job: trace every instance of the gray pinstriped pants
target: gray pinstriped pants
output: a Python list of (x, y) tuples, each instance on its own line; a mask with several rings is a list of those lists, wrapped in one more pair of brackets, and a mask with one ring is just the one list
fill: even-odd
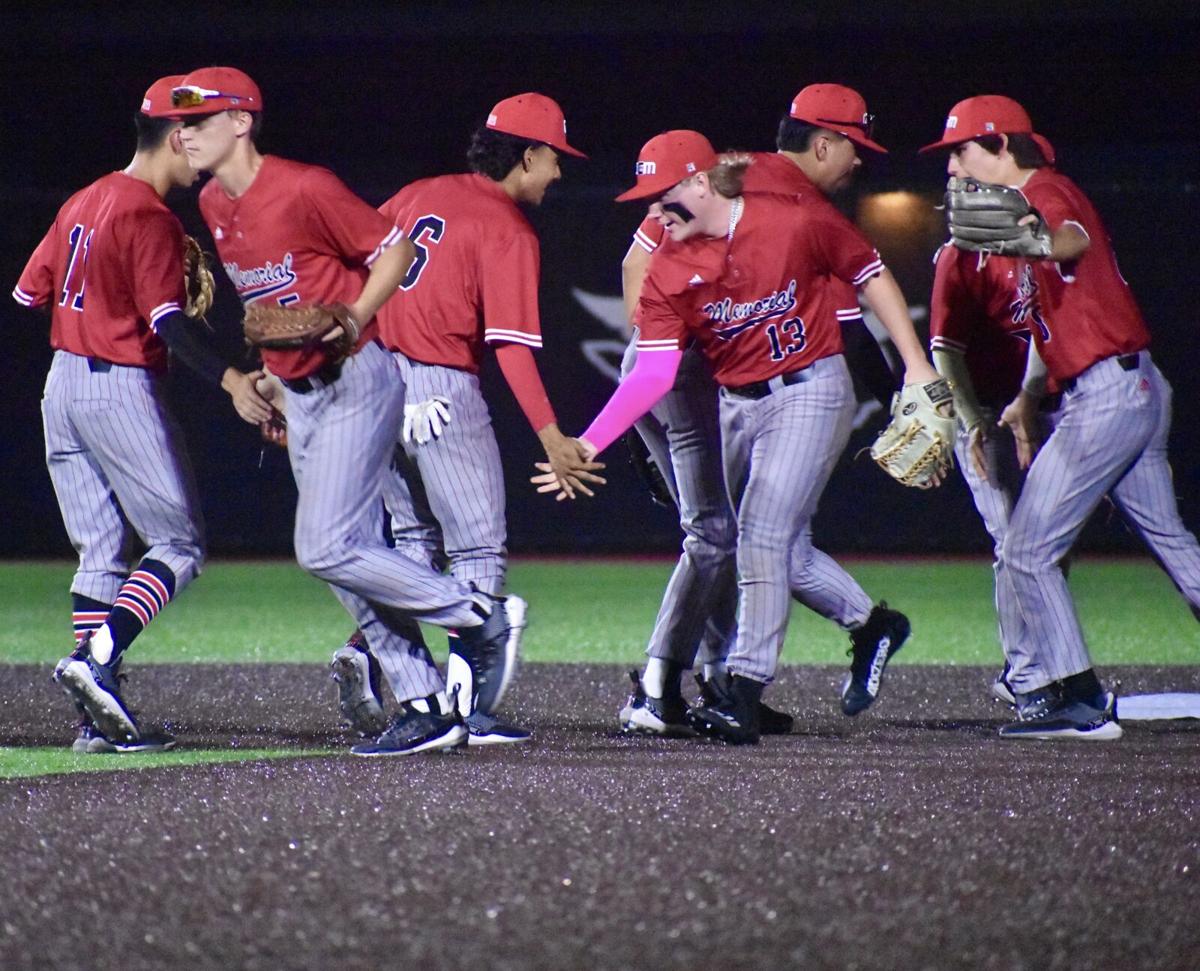
[(736, 643), (727, 660), (732, 673), (767, 683), (772, 681), (787, 628), (792, 591), (798, 575), (815, 574), (804, 603), (831, 619), (848, 618), (846, 626), (864, 621), (870, 611), (870, 600), (855, 581), (827, 556), (811, 547), (811, 523), (822, 492), (851, 433), (856, 404), (852, 383), (843, 356), (837, 355), (815, 362), (810, 381), (781, 388), (760, 399), (745, 398), (723, 388), (719, 398), (726, 486), (737, 511), (738, 534), (739, 612)]
[(1107, 492), (1151, 546), (1189, 603), (1200, 604), (1200, 549), (1178, 516), (1165, 449), (1169, 432), (1171, 389), (1144, 350), (1135, 370), (1123, 371), (1115, 357), (1099, 362), (1077, 377), (1075, 387), (1064, 394), (1064, 404), (1058, 423), (1032, 465), (1001, 548), (1001, 559), (1012, 587), (1014, 602), (1029, 633), (1028, 643), (1009, 645), (1013, 689), (1026, 693), (1093, 666), (1067, 585), (1058, 565), (1071, 548), (1091, 513)]
[(68, 535), (80, 558), (70, 591), (111, 605), (137, 560), (137, 538), (147, 547), (145, 556), (165, 563), (175, 575), (177, 595), (200, 571), (204, 557), (200, 506), (191, 467), (178, 424), (166, 405), (161, 378), (142, 368), (114, 365), (93, 372), (87, 358), (62, 350), (55, 352), (45, 386), (42, 407), (48, 468)]

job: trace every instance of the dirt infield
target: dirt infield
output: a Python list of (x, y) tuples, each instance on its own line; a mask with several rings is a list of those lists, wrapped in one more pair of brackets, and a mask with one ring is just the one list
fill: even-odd
[[(316, 755), (289, 760), (0, 781), (0, 845), (5, 891), (0, 916), (1, 968), (646, 968), (1196, 968), (1200, 963), (1200, 725), (1194, 722), (1129, 723), (1124, 740), (1110, 744), (1001, 742), (995, 735), (1005, 713), (986, 698), (986, 671), (969, 668), (893, 668), (880, 703), (855, 721), (835, 707), (839, 668), (785, 668), (772, 692), (773, 703), (799, 714), (797, 733), (746, 751), (703, 742), (628, 739), (614, 731), (625, 675), (615, 667), (529, 666), (514, 690), (509, 714), (536, 729), (534, 746), (392, 760)], [(128, 693), (149, 717), (168, 714), (189, 746), (340, 746), (330, 686), (319, 668), (286, 666), (226, 668), (153, 666), (137, 669)], [(69, 741), (64, 702), (43, 667), (1, 666), (0, 745), (43, 745)], [(1116, 669), (1125, 691), (1200, 690), (1198, 669)]]

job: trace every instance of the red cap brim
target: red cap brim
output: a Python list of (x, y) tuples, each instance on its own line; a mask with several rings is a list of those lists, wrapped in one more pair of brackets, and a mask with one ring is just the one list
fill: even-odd
[(619, 202), (639, 200), (664, 194), (679, 182), (670, 176), (659, 176), (642, 180), (632, 188), (615, 197), (615, 201)]
[(848, 139), (856, 145), (873, 151), (882, 154), (888, 154), (888, 150), (856, 130), (852, 129), (843, 133)]

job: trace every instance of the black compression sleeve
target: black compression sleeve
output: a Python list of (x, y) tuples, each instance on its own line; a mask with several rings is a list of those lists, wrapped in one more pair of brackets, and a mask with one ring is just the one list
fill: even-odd
[(842, 321), (842, 332), (846, 361), (851, 372), (881, 404), (886, 412), (890, 409), (893, 392), (899, 389), (900, 382), (864, 321), (860, 319)]
[(229, 366), (196, 332), (201, 325), (191, 320), (179, 311), (175, 311), (158, 320), (157, 332), (171, 350), (195, 373), (219, 386), (225, 371)]

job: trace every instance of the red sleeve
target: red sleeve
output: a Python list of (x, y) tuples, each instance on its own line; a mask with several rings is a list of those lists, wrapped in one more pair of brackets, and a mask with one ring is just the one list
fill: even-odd
[(648, 252), (653, 253), (661, 243), (665, 231), (657, 219), (647, 215), (634, 233), (632, 240)]
[(129, 289), (138, 313), (156, 332), (158, 320), (172, 312), (181, 311), (186, 301), (182, 259), (183, 237), (181, 224), (173, 214), (163, 210), (141, 211), (121, 221), (120, 233), (128, 238), (123, 247), (130, 255), (125, 267)]
[(1075, 223), (1082, 228), (1083, 216), (1075, 207), (1069, 194), (1062, 187), (1047, 179), (1038, 181), (1026, 187), (1025, 194), (1030, 205), (1037, 209), (1052, 232), (1067, 222)]
[(36, 307), (49, 303), (55, 287), (54, 279), (55, 249), (58, 244), (57, 221), (50, 229), (32, 254), (13, 292), (14, 300), (27, 307)]
[(658, 254), (652, 260), (634, 314), (634, 322), (639, 328), (638, 352), (676, 350), (683, 351), (688, 345), (690, 337), (685, 321), (663, 289), (664, 263)]
[(488, 343), (511, 342), (538, 348), (542, 347), (538, 299), (540, 268), (540, 250), (536, 236), (530, 230), (481, 241), (478, 262), (480, 269), (480, 292), (484, 325), (484, 340)]
[(528, 347), (515, 343), (503, 343), (496, 348), (497, 361), (507, 382), (535, 433), (557, 421), (540, 377), (532, 352)]
[(970, 290), (962, 272), (960, 251), (949, 244), (943, 244), (937, 255), (933, 289), (930, 307), (930, 324), (931, 346), (964, 351), (969, 341), (971, 322), (978, 316), (980, 308), (976, 297)]
[(814, 241), (824, 259), (826, 265), (834, 275), (856, 287), (860, 287), (884, 269), (884, 265), (877, 251), (861, 232), (847, 219), (831, 205), (823, 204), (813, 207), (814, 232), (805, 235)]
[(330, 171), (316, 167), (304, 175), (303, 195), (308, 204), (308, 214), (310, 227), (316, 238), (324, 243), (330, 251), (351, 264), (370, 265), (383, 249), (402, 239), (402, 233), (382, 214), (357, 197)]

